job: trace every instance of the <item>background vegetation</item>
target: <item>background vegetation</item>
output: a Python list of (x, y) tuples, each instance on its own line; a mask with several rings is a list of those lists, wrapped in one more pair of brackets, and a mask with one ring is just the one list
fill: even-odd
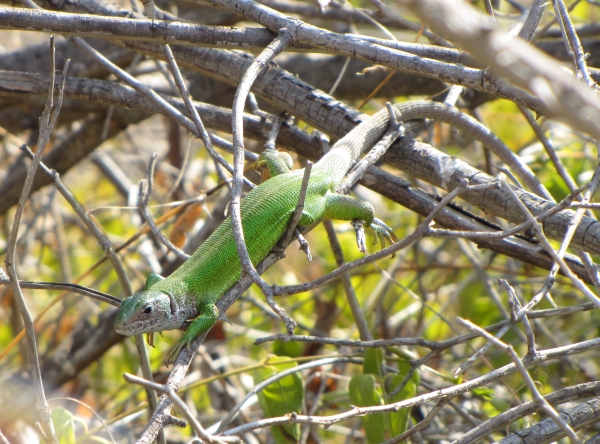
[[(285, 332), (285, 326), (267, 305), (259, 288), (253, 285), (226, 313), (231, 323), (218, 322), (196, 354), (178, 391), (189, 411), (210, 434), (258, 383), (288, 368), (292, 372), (252, 397), (224, 429), (248, 442), (436, 442), (552, 442), (558, 440), (597, 442), (600, 386), (598, 380), (599, 317), (593, 301), (567, 276), (548, 276), (553, 260), (544, 249), (541, 236), (529, 227), (496, 249), (454, 236), (423, 236), (392, 257), (352, 270), (348, 282), (341, 278), (304, 293), (280, 297), (277, 301), (298, 324), (295, 341), (254, 341)], [(122, 264), (133, 291), (141, 289), (149, 272), (167, 275), (183, 263), (147, 230), (138, 208), (138, 182), (145, 177), (152, 153), (158, 153), (150, 210), (165, 235), (190, 255), (224, 218), (230, 196), (226, 171), (209, 156), (201, 140), (136, 92), (74, 46), (68, 36), (88, 37), (95, 49), (144, 84), (173, 101), (180, 97), (163, 57), (160, 40), (135, 41), (150, 28), (125, 22), (126, 18), (143, 19), (144, 6), (135, 1), (118, 5), (96, 1), (33, 3), (29, 0), (0, 6), (0, 254), (5, 261), (18, 200), (31, 161), (19, 147), (39, 148), (40, 118), (49, 93), (48, 31), (56, 34), (57, 86), (66, 60), (71, 59), (63, 105), (41, 161), (59, 172), (63, 183), (107, 238)], [(277, 145), (293, 154), (296, 168), (318, 155), (323, 143), (316, 130), (335, 141), (366, 114), (373, 114), (388, 101), (445, 100), (452, 85), (463, 84), (457, 106), (492, 130), (529, 166), (558, 203), (592, 180), (598, 164), (597, 137), (564, 118), (555, 120), (544, 115), (545, 98), (524, 89), (502, 73), (496, 78), (484, 60), (444, 60), (426, 70), (406, 53), (392, 53), (397, 72), (315, 42), (311, 50), (297, 42), (266, 68), (253, 87), (260, 108), (247, 107), (245, 150), (261, 152), (275, 118), (286, 110)], [(58, 442), (134, 442), (143, 430), (146, 440), (189, 442), (198, 431), (173, 425), (152, 431), (147, 393), (140, 385), (123, 380), (124, 373), (141, 375), (139, 346), (112, 330), (116, 308), (77, 293), (23, 284), (24, 299), (33, 319), (45, 398), (35, 383), (31, 350), (22, 334), (23, 322), (14, 290), (2, 276), (0, 296), (0, 443), (41, 442), (46, 398)], [(129, 295), (110, 260), (103, 260), (108, 253), (43, 171), (38, 171), (19, 229), (14, 263), (21, 281), (76, 284), (121, 298)], [(370, 176), (351, 192), (373, 203), (379, 215), (401, 239), (413, 233), (438, 200), (454, 187), (433, 163), (406, 167), (392, 153), (413, 147), (440, 151), (494, 177), (514, 183), (501, 162), (467, 135), (437, 122), (408, 135), (378, 166), (403, 181), (390, 183), (385, 176)], [(471, 1), (480, 14), (492, 15), (496, 26), (515, 36), (526, 22), (538, 30), (525, 38), (564, 66), (548, 74), (571, 78), (591, 76), (586, 95), (595, 100), (599, 6), (593, 1), (574, 1), (558, 26), (555, 17), (562, 0), (546, 5), (539, 1)], [(211, 133), (231, 141), (231, 108), (236, 88), (251, 59), (264, 48), (264, 33), (240, 36), (245, 45), (207, 43), (221, 28), (182, 32), (171, 44), (194, 101), (225, 108), (200, 108), (200, 116)], [(431, 52), (449, 43), (405, 3), (269, 0), (262, 4), (323, 29), (340, 33), (350, 45), (358, 35), (421, 44)], [(295, 244), (262, 276), (269, 284), (292, 285), (311, 281), (338, 268), (330, 237), (322, 223), (306, 235), (314, 258), (311, 263)], [(145, 8), (158, 19), (219, 26), (258, 27), (224, 1), (160, 1)], [(480, 225), (479, 230), (501, 231), (517, 224), (458, 197), (446, 213)], [(586, 274), (584, 251), (600, 255), (593, 233), (586, 238), (577, 234), (567, 262), (594, 295), (594, 273)], [(176, 376), (164, 362), (165, 351), (182, 333), (166, 332), (148, 351), (153, 380), (161, 384)], [(495, 333), (505, 324), (511, 328), (461, 375), (454, 372), (489, 341), (468, 329), (459, 317)], [(20, 8), (36, 6), (52, 13), (96, 14), (110, 19), (103, 32), (86, 32), (83, 16), (37, 18)], [(350, 223), (333, 223), (346, 263), (361, 258)], [(575, 39), (562, 36), (561, 27), (580, 35), (588, 66), (577, 58)], [(355, 407), (387, 405), (406, 401), (398, 412), (358, 411)], [(559, 250), (567, 225), (547, 234), (553, 249)], [(352, 299), (357, 298), (369, 332), (359, 332)], [(522, 358), (531, 381), (515, 368), (507, 344)], [(510, 319), (535, 296), (544, 296), (516, 323)], [(289, 424), (270, 427), (255, 422), (268, 417), (283, 417)], [(535, 114), (545, 140), (540, 140), (524, 113)], [(430, 201), (429, 206), (399, 195), (407, 189)], [(432, 227), (468, 230), (443, 218)], [(566, 409), (562, 425), (541, 422)], [(538, 24), (529, 18), (534, 7), (544, 11)], [(259, 184), (261, 174), (247, 168), (247, 178)], [(196, 35), (200, 46), (181, 46), (181, 42)], [(591, 228), (597, 210), (585, 212)], [(219, 148), (219, 153), (231, 164), (233, 155)], [(545, 424), (545, 434), (538, 435), (537, 423)], [(554, 407), (538, 400), (541, 393)], [(420, 63), (436, 59), (428, 53)]]

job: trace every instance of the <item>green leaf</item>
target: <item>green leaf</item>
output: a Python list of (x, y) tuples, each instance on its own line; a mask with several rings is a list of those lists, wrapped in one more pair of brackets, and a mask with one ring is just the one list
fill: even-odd
[(472, 390), (472, 394), (480, 396), (483, 398), (488, 401), (490, 401), (494, 399), (494, 395), (495, 391), (491, 388), (487, 387), (480, 387)]
[[(266, 417), (274, 417), (283, 416), (292, 412), (300, 413), (302, 406), (304, 394), (302, 380), (298, 373), (294, 373), (283, 378), (271, 384), (257, 394), (261, 406)], [(258, 384), (266, 380), (280, 372), (297, 366), (296, 362), (290, 361), (286, 358), (270, 359), (268, 364), (254, 372), (254, 383)], [(277, 444), (281, 444), (298, 443), (300, 436), (300, 429), (299, 424), (294, 424), (290, 425), (280, 425), (271, 427), (271, 431)]]
[[(408, 420), (410, 412), (410, 408), (405, 408), (397, 412), (391, 413), (389, 415), (392, 436), (396, 436), (407, 430), (408, 426)], [(388, 403), (394, 403), (415, 397), (418, 389), (414, 379), (419, 379), (418, 372), (415, 371), (408, 382), (405, 385), (398, 393), (388, 399)], [(390, 393), (402, 383), (406, 375), (398, 374), (390, 375), (390, 386)]]
[[(505, 411), (511, 407), (510, 403), (505, 400), (495, 397), (488, 403), (495, 409), (495, 412), (488, 416), (495, 416), (495, 415)], [(487, 406), (487, 403), (485, 403), (484, 406)]]
[[(353, 377), (350, 382), (349, 387), (350, 398), (353, 405), (360, 407), (382, 405), (382, 400), (380, 395), (375, 388), (375, 377), (371, 374), (361, 374)], [(369, 444), (375, 444), (383, 442), (385, 439), (386, 426), (388, 421), (387, 414), (369, 414), (360, 418), (366, 433)]]
[(363, 366), (363, 374), (372, 374), (378, 377), (381, 377), (381, 367), (383, 359), (383, 350), (380, 348), (366, 348)]
[(52, 411), (51, 416), (55, 429), (56, 435), (60, 444), (75, 444), (76, 441), (75, 434), (74, 417), (69, 411), (61, 407), (58, 407)]
[[(411, 364), (407, 361), (402, 361), (398, 362), (398, 373), (404, 377), (410, 372), (412, 368)], [(420, 377), (419, 372), (415, 370), (411, 375), (411, 379), (417, 387), (420, 383)], [(391, 392), (393, 389), (389, 391)]]
[(302, 356), (303, 346), (300, 342), (292, 341), (288, 341), (278, 340), (273, 342), (273, 353), (278, 356), (286, 356), (292, 358), (296, 358)]

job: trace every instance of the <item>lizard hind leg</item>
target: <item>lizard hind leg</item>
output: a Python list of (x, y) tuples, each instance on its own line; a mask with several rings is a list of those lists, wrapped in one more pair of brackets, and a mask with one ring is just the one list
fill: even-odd
[[(356, 221), (364, 224), (365, 229), (373, 234), (375, 239), (374, 244), (380, 241), (383, 249), (385, 246), (385, 239), (391, 244), (396, 242), (397, 238), (391, 229), (382, 221), (374, 217), (374, 209), (371, 203), (350, 196), (332, 193), (326, 196), (326, 202), (324, 218), (336, 220), (345, 220)], [(365, 252), (363, 248), (359, 245), (360, 250)]]
[(218, 309), (215, 304), (203, 302), (198, 304), (198, 308), (199, 316), (192, 321), (182, 338), (173, 345), (167, 352), (165, 362), (168, 364), (173, 363), (183, 348), (189, 346), (193, 339), (204, 334), (210, 330), (220, 317)]

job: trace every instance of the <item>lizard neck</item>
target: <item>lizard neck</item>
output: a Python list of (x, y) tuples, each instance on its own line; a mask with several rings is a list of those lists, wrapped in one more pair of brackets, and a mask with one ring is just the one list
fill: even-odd
[(168, 328), (166, 325), (164, 329), (173, 329), (181, 327), (185, 321), (198, 315), (197, 304), (197, 298), (183, 280), (176, 281), (168, 278), (152, 285), (151, 290), (174, 296), (175, 304), (171, 303), (171, 319)]
[(184, 293), (182, 297), (176, 299), (177, 303), (177, 307), (175, 312), (173, 315), (180, 327), (188, 319), (195, 317), (199, 314), (197, 308), (197, 298), (193, 294), (189, 292)]

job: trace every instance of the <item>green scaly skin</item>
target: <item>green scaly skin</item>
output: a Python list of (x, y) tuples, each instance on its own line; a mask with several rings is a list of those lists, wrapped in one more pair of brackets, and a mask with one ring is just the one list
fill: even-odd
[[(241, 276), (241, 267), (229, 216), (194, 254), (175, 272), (165, 279), (155, 275), (150, 275), (143, 290), (123, 300), (115, 322), (116, 332), (125, 335), (159, 332), (181, 327), (187, 319), (196, 317), (180, 340), (168, 351), (167, 362), (172, 361), (184, 346), (188, 346), (193, 339), (209, 330), (220, 317), (215, 303)], [(335, 193), (349, 169), (364, 150), (368, 149), (381, 138), (387, 128), (389, 119), (388, 110), (384, 109), (362, 123), (334, 145), (328, 154), (313, 166), (307, 191), (304, 210), (299, 225), (307, 226), (325, 219), (362, 221), (366, 229), (374, 233), (377, 238), (392, 240), (393, 233), (381, 222), (374, 219), (374, 210), (371, 204), (352, 197)], [(258, 160), (268, 165), (273, 177), (250, 192), (241, 203), (242, 222), (246, 244), (252, 262), (256, 265), (264, 259), (286, 230), (298, 201), (304, 169), (289, 171), (285, 157), (268, 152)]]

